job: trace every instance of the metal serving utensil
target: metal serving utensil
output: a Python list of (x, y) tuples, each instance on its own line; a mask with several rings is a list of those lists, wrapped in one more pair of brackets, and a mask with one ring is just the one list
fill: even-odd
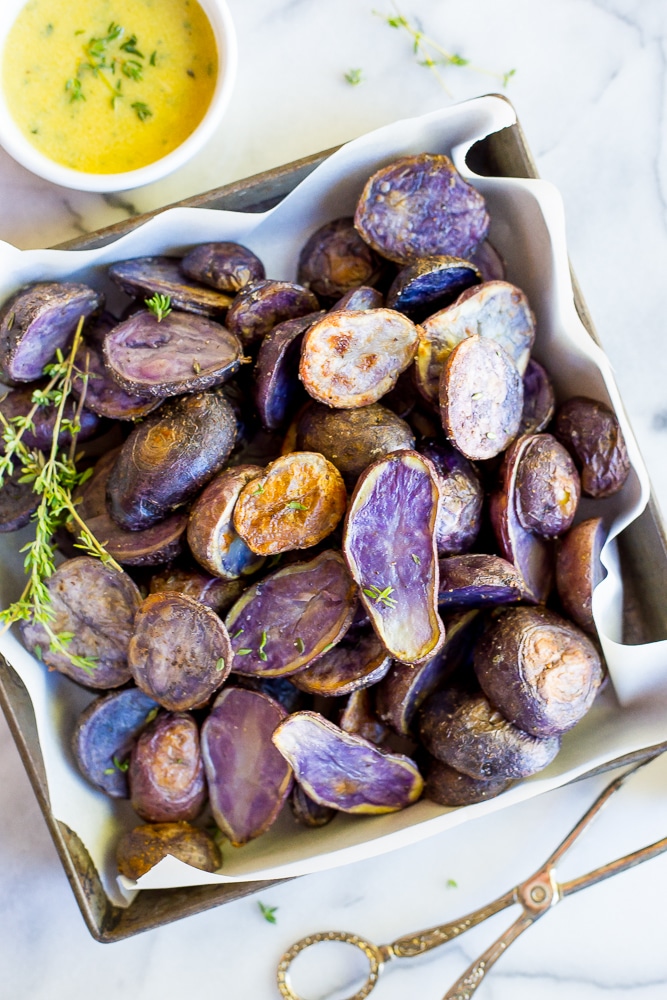
[(610, 782), (562, 842), (534, 874), (490, 903), (454, 921), (403, 936), (389, 944), (377, 945), (355, 934), (337, 931), (318, 932), (298, 940), (283, 956), (276, 971), (278, 988), (284, 1000), (304, 1000), (293, 990), (290, 979), (290, 967), (298, 955), (311, 946), (323, 942), (342, 942), (356, 947), (365, 955), (369, 966), (367, 978), (362, 987), (345, 1000), (364, 1000), (375, 986), (386, 963), (398, 958), (413, 958), (448, 942), (502, 910), (516, 903), (522, 907), (522, 912), (515, 922), (474, 961), (444, 996), (442, 1000), (469, 1000), (494, 964), (513, 942), (538, 919), (563, 898), (663, 853), (667, 848), (667, 837), (569, 881), (558, 883), (555, 876), (556, 865), (626, 779), (655, 757), (633, 766)]

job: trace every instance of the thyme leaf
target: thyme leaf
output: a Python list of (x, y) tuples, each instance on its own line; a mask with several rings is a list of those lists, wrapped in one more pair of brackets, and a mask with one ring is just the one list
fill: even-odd
[(363, 588), (363, 593), (372, 599), (377, 603), (382, 603), (383, 605), (392, 609), (397, 606), (398, 601), (390, 596), (394, 591), (394, 587), (388, 586), (381, 591), (377, 586), (373, 585), (368, 588)]
[(278, 922), (275, 916), (278, 907), (267, 906), (260, 901), (258, 904), (260, 910), (265, 920), (270, 923), (275, 924)]
[(156, 292), (152, 297), (144, 300), (147, 307), (156, 317), (159, 322), (172, 312), (171, 299), (170, 295), (164, 295)]

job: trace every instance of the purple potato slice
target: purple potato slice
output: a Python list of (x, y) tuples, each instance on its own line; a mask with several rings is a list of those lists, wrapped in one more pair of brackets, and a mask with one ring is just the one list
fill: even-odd
[(515, 607), (499, 610), (476, 646), (474, 657), (475, 672), (486, 695), (507, 719), (527, 732), (539, 737), (560, 734), (572, 728), (588, 711), (602, 682), (603, 672), (600, 656), (590, 639), (574, 624), (545, 608), (529, 607)]
[(508, 450), (502, 463), (500, 488), (490, 497), (490, 512), (492, 525), (502, 556), (515, 566), (525, 581), (523, 599), (538, 603), (545, 603), (551, 590), (553, 581), (553, 547), (550, 541), (523, 528), (517, 516), (516, 505), (516, 481), (520, 460), (531, 437), (524, 437), (518, 439)]
[(447, 623), (446, 641), (440, 651), (432, 658), (419, 665), (395, 663), (377, 687), (375, 694), (375, 704), (378, 717), (400, 735), (410, 736), (413, 720), (421, 705), (433, 691), (455, 672), (469, 652), (478, 633), (478, 613), (473, 610), (451, 617)]
[(290, 807), (295, 819), (302, 825), (311, 828), (317, 828), (327, 825), (337, 815), (337, 810), (320, 804), (310, 797), (301, 786), (295, 783), (292, 788), (289, 800)]
[(72, 747), (74, 756), (80, 771), (89, 782), (113, 798), (127, 798), (129, 794), (126, 764), (133, 743), (140, 732), (158, 713), (158, 704), (137, 688), (132, 687), (110, 693), (91, 702), (79, 717), (72, 736)]
[(488, 240), (484, 240), (477, 248), (471, 257), (471, 261), (475, 264), (481, 273), (483, 281), (487, 282), (499, 280), (503, 281), (506, 280), (506, 266), (504, 261), (497, 249), (488, 241)]
[[(80, 344), (75, 357), (76, 368), (81, 372), (89, 372), (86, 388), (85, 399), (86, 408), (101, 417), (120, 420), (133, 420), (144, 416), (158, 407), (162, 401), (151, 395), (139, 395), (125, 391), (110, 374), (104, 363), (103, 346), (106, 334), (119, 323), (110, 313), (103, 312), (92, 325), (84, 329), (84, 338)], [(75, 374), (72, 381), (72, 394), (79, 399), (83, 386), (82, 375)]]
[(415, 451), (400, 451), (387, 456), (370, 466), (359, 479), (350, 503), (345, 523), (343, 549), (351, 573), (360, 588), (360, 595), (376, 632), (393, 658), (408, 663), (418, 663), (433, 657), (444, 643), (445, 629), (437, 611), (438, 569), (435, 532), (439, 495), (431, 464)]
[(553, 416), (555, 408), (555, 392), (552, 381), (543, 366), (531, 358), (523, 375), (524, 391), (524, 400), (522, 416), (519, 431), (519, 435), (538, 433), (547, 427)]
[(234, 846), (241, 846), (268, 830), (277, 817), (291, 790), (293, 779), (291, 767), (271, 742), (273, 732), (286, 715), (284, 709), (273, 699), (261, 693), (230, 686), (219, 695), (202, 727), (202, 751), (209, 789), (210, 806), (216, 823)]
[(516, 475), (516, 491), (515, 498), (517, 519), (525, 529), (549, 538), (563, 534), (572, 524), (578, 507), (581, 491), (580, 480), (574, 463), (566, 449), (551, 434), (535, 434), (530, 437), (523, 448)]
[(34, 492), (32, 483), (20, 483), (19, 480), (23, 474), (22, 469), (18, 466), (11, 475), (5, 473), (0, 491), (0, 533), (7, 533), (16, 531), (28, 524), (40, 503), (40, 496)]
[(224, 241), (197, 245), (181, 259), (181, 269), (187, 277), (233, 296), (249, 283), (265, 278), (265, 269), (261, 261), (249, 248), (230, 241)]
[(192, 499), (223, 466), (234, 447), (237, 425), (233, 409), (221, 392), (207, 391), (170, 400), (133, 430), (124, 443), (108, 481), (107, 500), (111, 516), (120, 527), (133, 531), (149, 527), (163, 519), (168, 513)]
[(205, 488), (191, 509), (187, 531), (188, 543), (193, 556), (201, 566), (215, 576), (230, 580), (253, 574), (264, 564), (264, 557), (255, 555), (236, 531), (233, 522), (233, 512), (240, 493), (245, 485), (263, 474), (263, 467), (251, 465), (241, 465), (221, 471)]
[(303, 410), (297, 424), (296, 446), (298, 450), (319, 452), (335, 465), (342, 475), (348, 487), (353, 488), (360, 474), (375, 460), (393, 451), (415, 448), (415, 439), (409, 424), (379, 402), (355, 409), (337, 410), (314, 402)]
[(448, 443), (427, 439), (418, 450), (430, 460), (435, 469), (440, 495), (440, 501), (436, 526), (436, 543), (439, 557), (465, 552), (472, 546), (480, 531), (484, 494), (478, 473), (473, 465), (456, 449)]
[(554, 758), (560, 748), (560, 736), (555, 734), (542, 737), (532, 735), (509, 722), (484, 694), (443, 691), (434, 693), (424, 706), (420, 718), (419, 730), (422, 743), (431, 755), (475, 779), (514, 779), (527, 777), (545, 768)]
[[(50, 451), (59, 409), (56, 405), (51, 403), (38, 407), (32, 419), (32, 426), (25, 429), (22, 435), (22, 441), (27, 448)], [(17, 417), (26, 417), (33, 407), (33, 393), (43, 389), (47, 383), (41, 382), (28, 386), (22, 386), (11, 391), (0, 401), (0, 413), (9, 424)], [(100, 427), (100, 418), (84, 406), (79, 415), (79, 427), (78, 440), (82, 442), (93, 437)], [(77, 403), (69, 398), (64, 405), (62, 416), (64, 421), (72, 421), (76, 415)], [(65, 448), (71, 443), (71, 432), (67, 427), (58, 434), (58, 446)], [(0, 441), (0, 450), (4, 450), (4, 445)]]
[(103, 304), (103, 295), (85, 284), (69, 282), (43, 282), (25, 286), (10, 297), (0, 309), (0, 376), (11, 383), (36, 381), (42, 377), (44, 366), (51, 361), (58, 348), (64, 350), (71, 341), (81, 318), (85, 319), (100, 309)]
[(278, 324), (286, 320), (300, 317), (319, 310), (320, 304), (313, 292), (296, 283), (267, 279), (250, 283), (239, 292), (227, 314), (226, 321), (227, 328), (238, 337), (245, 346), (256, 344)]
[(133, 634), (129, 644), (128, 657), (129, 666), (137, 686), (164, 707), (172, 711), (181, 711), (205, 705), (216, 690), (223, 684), (231, 669), (232, 653), (228, 634), (222, 621), (212, 610), (200, 602), (182, 593), (163, 592), (150, 595), (144, 600), (135, 617)]
[(440, 579), (438, 598), (440, 608), (482, 607), (517, 602), (524, 598), (525, 584), (521, 574), (515, 566), (507, 560), (497, 556), (478, 553), (467, 553), (441, 559), (439, 563)]
[(313, 661), (343, 637), (353, 620), (357, 605), (356, 588), (341, 555), (333, 550), (327, 550), (308, 562), (298, 562), (276, 571), (247, 589), (228, 614), (226, 623), (234, 653), (233, 669), (235, 673), (271, 677), (292, 675)]
[(356, 690), (376, 683), (384, 677), (391, 665), (391, 659), (383, 645), (370, 627), (365, 633), (349, 632), (334, 648), (326, 652), (315, 662), (291, 677), (292, 684), (301, 691), (326, 697), (335, 697), (349, 694)]
[(164, 256), (154, 256), (133, 259), (113, 264), (108, 269), (109, 277), (124, 291), (133, 298), (145, 299), (157, 294), (169, 296), (173, 308), (208, 316), (218, 316), (226, 312), (232, 301), (232, 297), (197, 282), (189, 280), (182, 271), (180, 259)]
[(596, 634), (597, 630), (592, 611), (592, 598), (594, 589), (604, 576), (604, 570), (600, 558), (601, 551), (606, 539), (606, 531), (602, 518), (597, 517), (588, 519), (571, 528), (559, 541), (556, 558), (556, 586), (561, 603), (567, 616), (588, 633)]
[(384, 257), (404, 265), (418, 258), (444, 254), (468, 258), (487, 235), (489, 220), (483, 196), (462, 178), (450, 159), (444, 155), (424, 153), (403, 157), (374, 173), (366, 184), (359, 200), (354, 219), (355, 226), (365, 241)]
[(131, 804), (141, 819), (152, 822), (192, 821), (200, 814), (207, 800), (206, 780), (202, 758), (198, 726), (193, 716), (184, 712), (165, 712), (159, 714), (138, 736), (131, 751), (128, 772)]
[(254, 384), (253, 395), (263, 427), (268, 431), (276, 430), (284, 425), (289, 415), (305, 397), (298, 375), (301, 347), (305, 331), (324, 314), (320, 311), (315, 313), (283, 321), (275, 326), (263, 339), (260, 346), (254, 371)]
[(128, 648), (133, 629), (134, 616), (141, 603), (140, 591), (130, 577), (92, 557), (83, 556), (65, 561), (46, 582), (54, 615), (49, 627), (54, 634), (73, 633), (66, 647), (71, 655), (95, 658), (95, 667), (89, 672), (73, 664), (65, 654), (50, 648), (50, 637), (44, 626), (34, 620), (20, 623), (24, 645), (51, 669), (55, 669), (86, 687), (108, 689), (122, 686), (131, 676), (127, 660)]
[(581, 487), (584, 495), (595, 498), (608, 497), (618, 492), (626, 481), (631, 468), (624, 439), (617, 418), (611, 409), (601, 402), (585, 397), (572, 397), (557, 409), (553, 429), (554, 435), (571, 454), (581, 474)]
[(330, 406), (345, 409), (363, 406), (376, 402), (396, 385), (399, 376), (411, 363), (417, 350), (418, 338), (417, 327), (406, 317), (396, 311), (383, 308), (374, 310), (333, 311), (311, 326), (303, 340), (299, 376), (309, 394), (315, 399)]
[(174, 567), (168, 567), (152, 576), (149, 583), (149, 593), (162, 593), (166, 591), (176, 591), (199, 601), (220, 615), (226, 612), (240, 596), (246, 585), (243, 580), (223, 580), (205, 573), (200, 570)]
[(222, 858), (219, 849), (214, 840), (207, 832), (186, 822), (141, 824), (122, 836), (116, 848), (116, 860), (120, 874), (130, 879), (137, 880), (162, 860), (165, 856), (170, 855), (191, 866), (205, 871), (216, 872), (222, 865)]
[(464, 806), (488, 800), (500, 794), (512, 785), (514, 779), (502, 777), (480, 779), (471, 777), (434, 758), (430, 758), (426, 769), (425, 798), (438, 804), (449, 807)]
[(397, 811), (416, 801), (423, 791), (423, 780), (414, 762), (405, 755), (384, 753), (364, 738), (347, 733), (315, 712), (305, 711), (290, 715), (276, 727), (272, 741), (293, 769), (296, 780), (310, 797), (324, 806), (355, 814), (376, 814)]
[(338, 722), (341, 729), (348, 733), (360, 736), (374, 744), (381, 745), (389, 733), (388, 727), (379, 719), (375, 711), (372, 696), (372, 689), (366, 688), (359, 688), (348, 696), (345, 706), (341, 712)]
[(440, 409), (443, 427), (451, 443), (469, 459), (482, 460), (492, 458), (504, 451), (518, 433), (523, 405), (523, 381), (511, 358), (499, 344), (476, 335), (459, 343), (450, 354), (442, 370), (440, 386)]
[(513, 360), (520, 374), (525, 372), (535, 337), (535, 319), (525, 294), (518, 287), (503, 281), (493, 281), (465, 290), (454, 303), (434, 314), (423, 322), (420, 328), (420, 339), (416, 362), (416, 377), (419, 390), (429, 402), (437, 402), (441, 372), (452, 350), (462, 341), (472, 336), (479, 336), (500, 344)]
[(422, 258), (408, 265), (399, 271), (386, 294), (386, 307), (398, 310), (411, 318), (414, 322), (419, 323), (429, 316), (451, 304), (466, 289), (478, 284), (483, 280), (477, 267), (471, 261), (456, 257), (442, 256)]
[(329, 312), (345, 310), (364, 310), (382, 308), (384, 304), (384, 298), (381, 292), (377, 288), (366, 286), (360, 286), (349, 291), (330, 307)]
[(363, 240), (354, 227), (353, 217), (342, 217), (326, 223), (313, 232), (301, 250), (298, 263), (297, 280), (300, 284), (312, 290), (317, 296), (326, 300), (335, 300), (359, 286), (372, 286), (380, 279), (384, 264), (369, 245)]

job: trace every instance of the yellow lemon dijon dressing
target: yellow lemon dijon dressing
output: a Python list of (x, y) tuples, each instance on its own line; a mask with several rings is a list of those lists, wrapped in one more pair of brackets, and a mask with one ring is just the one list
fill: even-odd
[(37, 149), (54, 161), (71, 168), (94, 173), (116, 173), (142, 167), (166, 155), (192, 133), (205, 114), (214, 92), (218, 69), (216, 41), (206, 15), (196, 0), (29, 0), (9, 31), (3, 55), (3, 89), (12, 117)]

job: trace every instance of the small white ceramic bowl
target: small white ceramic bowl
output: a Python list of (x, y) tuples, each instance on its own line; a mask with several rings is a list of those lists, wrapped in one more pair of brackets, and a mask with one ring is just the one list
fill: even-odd
[[(205, 145), (218, 126), (227, 108), (235, 81), (237, 65), (237, 47), (235, 30), (226, 0), (197, 0), (210, 21), (218, 49), (218, 77), (215, 90), (208, 109), (200, 124), (181, 144), (165, 156), (142, 167), (130, 171), (104, 174), (75, 170), (57, 163), (44, 155), (25, 137), (10, 114), (0, 85), (0, 144), (14, 159), (33, 173), (60, 186), (91, 192), (114, 192), (142, 186), (161, 179), (182, 166)], [(2, 60), (7, 34), (27, 0), (0, 0), (0, 83), (2, 79)]]

